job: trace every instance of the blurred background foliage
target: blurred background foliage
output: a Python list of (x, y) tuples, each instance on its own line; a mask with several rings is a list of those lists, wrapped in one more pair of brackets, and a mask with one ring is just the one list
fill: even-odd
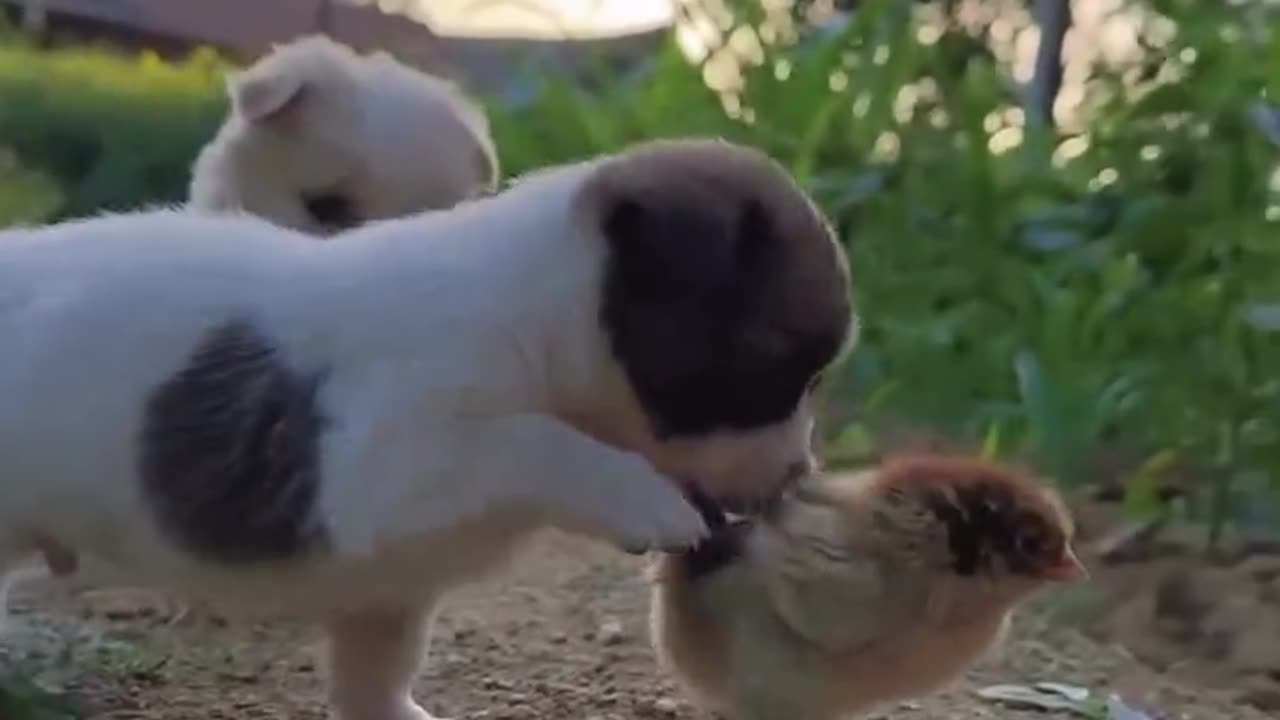
[[(1144, 0), (1123, 6), (1139, 52), (1098, 60), (1075, 74), (1073, 87), (1037, 98), (1036, 78), (1020, 77), (1009, 49), (1052, 3), (975, 3), (864, 0), (833, 22), (833, 2), (684, 3), (685, 25), (642, 71), (582, 85), (549, 78), (525, 105), (489, 107), (507, 174), (616, 149), (645, 137), (714, 134), (762, 147), (790, 167), (829, 212), (851, 254), (862, 340), (829, 386), (830, 462), (863, 460), (893, 427), (924, 428), (996, 454), (1032, 460), (1068, 487), (1107, 485), (1139, 513), (1174, 513), (1205, 522), (1210, 545), (1224, 528), (1280, 528), (1280, 133), (1280, 44), (1271, 1)], [(207, 51), (176, 64), (89, 49), (40, 50), (12, 37), (0, 44), (0, 223), (31, 223), (182, 200), (190, 162), (221, 120), (223, 62)]]

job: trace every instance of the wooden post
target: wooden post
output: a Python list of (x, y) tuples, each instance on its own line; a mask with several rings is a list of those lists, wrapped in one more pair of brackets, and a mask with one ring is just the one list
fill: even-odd
[(1040, 37), (1035, 58), (1034, 73), (1027, 91), (1025, 112), (1030, 126), (1054, 127), (1053, 107), (1061, 86), (1063, 77), (1063, 65), (1062, 54), (1065, 36), (1072, 23), (1070, 0), (1034, 0), (1033, 15), (1040, 28)]

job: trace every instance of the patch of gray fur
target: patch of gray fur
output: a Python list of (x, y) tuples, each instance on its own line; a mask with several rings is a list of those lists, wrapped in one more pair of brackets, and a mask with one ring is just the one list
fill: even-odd
[(317, 392), (323, 380), (323, 373), (301, 373), (285, 364), (273, 344), (247, 321), (233, 319), (211, 329), (180, 371), (154, 389), (146, 404), (140, 438), (139, 475), (145, 497), (161, 530), (186, 551), (203, 560), (227, 564), (291, 561), (327, 548), (327, 532), (317, 513), (320, 437), (327, 423), (317, 408)]

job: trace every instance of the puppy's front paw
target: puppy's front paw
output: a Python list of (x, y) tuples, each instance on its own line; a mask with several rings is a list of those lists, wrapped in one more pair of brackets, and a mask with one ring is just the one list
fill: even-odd
[(507, 451), (500, 456), (490, 453), (497, 464), (471, 470), (477, 476), (521, 478), (521, 482), (503, 481), (510, 487), (518, 488), (524, 499), (545, 512), (548, 520), (561, 529), (602, 539), (633, 552), (691, 547), (709, 533), (705, 522), (672, 481), (662, 476), (642, 456), (605, 445), (560, 421), (538, 416), (511, 416), (490, 425), (483, 438)]
[(451, 720), (451, 719), (433, 715), (419, 706), (414, 706), (406, 710), (407, 714), (402, 716), (404, 720)]
[(349, 707), (341, 709), (331, 716), (336, 720), (449, 720), (431, 714), (415, 702), (404, 700), (392, 703), (380, 704), (358, 707)]
[(646, 464), (647, 481), (620, 482), (612, 488), (611, 497), (605, 497), (611, 539), (626, 552), (638, 554), (650, 551), (677, 551), (694, 546), (709, 535), (709, 530), (701, 514), (672, 483), (648, 469)]

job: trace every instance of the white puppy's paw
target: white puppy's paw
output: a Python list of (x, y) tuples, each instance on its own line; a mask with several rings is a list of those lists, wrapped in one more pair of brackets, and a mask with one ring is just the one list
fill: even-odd
[(642, 456), (607, 445), (550, 416), (515, 415), (493, 418), (466, 431), (461, 437), (474, 439), (476, 445), (463, 453), (471, 462), (463, 468), (470, 482), (486, 477), (494, 488), (490, 493), (492, 503), (514, 500), (535, 505), (551, 524), (570, 532), (580, 533), (611, 542), (633, 552), (664, 549), (681, 549), (694, 545), (709, 533), (704, 520), (671, 480), (658, 473)]
[(707, 537), (709, 529), (698, 511), (671, 482), (656, 475), (659, 483), (624, 483), (618, 490), (613, 509), (616, 513), (617, 542), (625, 551), (636, 553), (651, 550), (679, 550), (693, 546)]
[(693, 546), (706, 537), (709, 531), (701, 515), (672, 482), (655, 471), (641, 457), (620, 455), (606, 472), (592, 478), (583, 478), (578, 486), (576, 510), (585, 532), (618, 545), (627, 552), (638, 553), (655, 550), (678, 550)]
[(394, 715), (394, 720), (451, 720), (433, 715), (420, 706), (415, 704), (411, 704), (402, 709), (401, 714)]
[(432, 715), (414, 701), (402, 701), (393, 703), (381, 704), (370, 704), (364, 707), (348, 707), (338, 711), (333, 716), (335, 720), (450, 720)]

